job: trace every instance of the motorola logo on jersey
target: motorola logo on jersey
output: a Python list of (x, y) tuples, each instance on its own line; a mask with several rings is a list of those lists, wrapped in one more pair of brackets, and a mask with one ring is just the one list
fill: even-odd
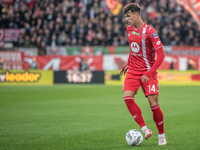
[(131, 50), (136, 53), (138, 52), (140, 48), (139, 49), (139, 45), (135, 42), (132, 42), (131, 45)]

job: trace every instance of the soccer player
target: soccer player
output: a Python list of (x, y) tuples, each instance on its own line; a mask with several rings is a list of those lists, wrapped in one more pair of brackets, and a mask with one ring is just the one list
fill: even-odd
[[(135, 3), (132, 3), (124, 7), (124, 14), (128, 25), (126, 30), (128, 35), (130, 51), (128, 61), (126, 65), (120, 70), (120, 75), (126, 74), (123, 87), (124, 99), (128, 109), (131, 114), (136, 122), (138, 123), (142, 130), (146, 140), (147, 140), (152, 136), (153, 132), (148, 129), (143, 118), (141, 110), (134, 100), (134, 97), (138, 90), (140, 86), (141, 86), (145, 95), (148, 99), (153, 115), (153, 119), (157, 127), (158, 131), (158, 145), (165, 145), (167, 144), (164, 132), (164, 127), (163, 114), (158, 102), (159, 89), (158, 84), (157, 72), (156, 71), (164, 59), (165, 55), (163, 50), (163, 46), (161, 42), (159, 37), (154, 28), (144, 23), (141, 18), (141, 9), (139, 5)], [(155, 53), (158, 55), (155, 61)]]

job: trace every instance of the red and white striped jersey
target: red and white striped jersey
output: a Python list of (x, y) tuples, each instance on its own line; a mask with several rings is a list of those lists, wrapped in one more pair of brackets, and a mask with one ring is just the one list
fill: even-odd
[(157, 34), (155, 29), (148, 25), (144, 23), (139, 29), (135, 29), (134, 27), (129, 25), (127, 28), (127, 33), (129, 41), (129, 45), (130, 49), (128, 65), (129, 65), (129, 72), (131, 72), (135, 74), (144, 74), (145, 72), (150, 70), (155, 61), (155, 50), (159, 48), (163, 47), (163, 45), (160, 40), (160, 39)]

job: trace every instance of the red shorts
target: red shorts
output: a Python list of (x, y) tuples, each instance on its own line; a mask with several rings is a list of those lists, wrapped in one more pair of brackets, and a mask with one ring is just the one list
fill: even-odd
[(149, 82), (142, 83), (141, 79), (143, 75), (131, 74), (133, 73), (127, 72), (124, 82), (123, 88), (123, 92), (128, 90), (133, 91), (137, 93), (138, 90), (140, 86), (141, 86), (145, 95), (146, 96), (154, 94), (159, 95), (159, 89), (158, 82), (157, 73), (152, 76), (148, 81)]

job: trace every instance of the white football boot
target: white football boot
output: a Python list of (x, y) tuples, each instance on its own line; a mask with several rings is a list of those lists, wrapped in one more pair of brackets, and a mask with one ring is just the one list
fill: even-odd
[(145, 129), (143, 133), (145, 137), (146, 141), (147, 140), (152, 136), (153, 133), (154, 132), (148, 129)]
[(158, 145), (166, 145), (167, 143), (166, 138), (164, 137), (158, 137)]

